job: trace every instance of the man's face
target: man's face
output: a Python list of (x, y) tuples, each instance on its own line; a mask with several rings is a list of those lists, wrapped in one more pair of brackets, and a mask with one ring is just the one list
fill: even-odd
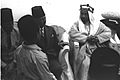
[(46, 17), (45, 16), (40, 18), (35, 18), (35, 22), (36, 22), (39, 27), (40, 25), (40, 28), (44, 27), (44, 26), (46, 23)]
[(80, 14), (80, 18), (84, 24), (88, 23), (89, 21), (89, 16), (87, 8), (83, 9), (81, 9)]

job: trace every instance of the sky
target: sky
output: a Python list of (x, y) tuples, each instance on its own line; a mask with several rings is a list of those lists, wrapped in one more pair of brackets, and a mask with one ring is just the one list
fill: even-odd
[(106, 11), (113, 11), (120, 12), (120, 7), (119, 0), (1, 0), (1, 8), (7, 7), (12, 9), (15, 22), (16, 21), (18, 21), (20, 17), (21, 17), (26, 14), (31, 14), (31, 8), (34, 6), (41, 6), (39, 5), (43, 6), (44, 11), (46, 15), (47, 20), (47, 24), (50, 25), (58, 25), (63, 27), (67, 30), (69, 29), (76, 20), (78, 20), (80, 4), (85, 4), (89, 3), (93, 8), (94, 6), (95, 11), (94, 16), (96, 20), (98, 20), (102, 18), (101, 16), (101, 12), (102, 13)]

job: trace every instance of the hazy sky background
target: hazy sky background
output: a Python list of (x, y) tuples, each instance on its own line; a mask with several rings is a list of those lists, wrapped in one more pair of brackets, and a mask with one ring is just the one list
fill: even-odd
[(88, 3), (93, 7), (95, 8), (95, 12), (94, 15), (96, 20), (97, 20), (101, 19), (101, 15), (100, 14), (106, 11), (113, 11), (120, 12), (120, 3), (119, 5), (120, 1), (118, 0), (1, 0), (1, 7), (4, 8), (2, 7), (7, 7), (12, 8), (14, 19), (16, 21), (21, 17), (26, 14), (31, 14), (31, 7), (40, 5), (44, 7), (43, 8), (46, 14), (47, 22), (48, 25), (58, 25), (64, 27), (65, 29), (69, 29), (74, 22), (75, 21), (78, 19), (80, 4)]

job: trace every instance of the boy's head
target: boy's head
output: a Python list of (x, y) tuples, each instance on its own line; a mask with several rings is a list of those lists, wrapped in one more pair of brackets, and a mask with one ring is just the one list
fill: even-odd
[(12, 31), (13, 27), (13, 18), (12, 9), (8, 8), (2, 8), (1, 11), (1, 25), (4, 30), (8, 33), (10, 33)]
[(24, 40), (25, 41), (32, 44), (36, 43), (37, 35), (37, 34), (39, 30), (39, 29), (32, 16), (30, 15), (26, 15), (22, 17), (21, 17), (18, 22), (18, 26), (20, 33)]

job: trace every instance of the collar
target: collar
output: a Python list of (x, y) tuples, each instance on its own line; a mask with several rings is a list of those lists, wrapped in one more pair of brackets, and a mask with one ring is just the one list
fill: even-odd
[(39, 47), (35, 44), (29, 45), (25, 45), (23, 41), (22, 46), (28, 49), (32, 49), (41, 51), (41, 48)]

